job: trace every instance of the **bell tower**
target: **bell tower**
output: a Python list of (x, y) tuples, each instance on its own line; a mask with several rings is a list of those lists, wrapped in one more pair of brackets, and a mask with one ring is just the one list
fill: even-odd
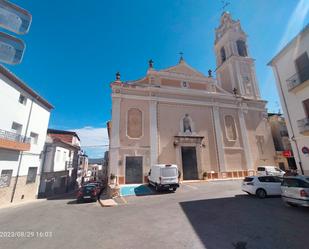
[(252, 99), (260, 99), (260, 93), (256, 78), (255, 71), (254, 60), (249, 56), (246, 41), (247, 43), (247, 36), (241, 27), (239, 19), (238, 21), (233, 20), (228, 12), (223, 12), (221, 18), (219, 27), (215, 31), (215, 45), (216, 63), (217, 67), (216, 72), (218, 84), (228, 92), (240, 95), (240, 96)]

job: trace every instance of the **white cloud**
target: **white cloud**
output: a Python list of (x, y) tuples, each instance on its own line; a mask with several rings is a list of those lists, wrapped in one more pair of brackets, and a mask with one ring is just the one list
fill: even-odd
[(86, 151), (87, 155), (91, 158), (96, 158), (103, 157), (106, 150), (108, 150), (109, 139), (108, 138), (107, 128), (102, 127), (100, 128), (96, 128), (89, 126), (85, 127), (71, 130), (76, 132), (80, 138), (81, 142), (81, 146), (84, 151)]
[(304, 21), (309, 11), (309, 1), (307, 0), (300, 0), (289, 19), (288, 23), (283, 36), (282, 37), (278, 45), (277, 49), (278, 51), (284, 47), (293, 37), (297, 35), (304, 26)]

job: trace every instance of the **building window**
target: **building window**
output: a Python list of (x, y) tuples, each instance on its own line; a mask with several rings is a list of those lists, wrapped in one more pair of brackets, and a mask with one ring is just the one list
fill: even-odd
[(10, 185), (11, 180), (13, 172), (13, 170), (3, 170), (1, 171), (0, 182), (0, 188), (5, 187), (9, 187)]
[(188, 88), (188, 82), (184, 81), (182, 81), (182, 87), (184, 88)]
[(225, 116), (225, 122), (226, 136), (229, 141), (236, 141), (237, 137), (237, 134), (235, 122), (234, 118), (230, 115), (226, 115), (228, 116)]
[(21, 134), (22, 130), (22, 125), (18, 123), (14, 122), (13, 121), (12, 126), (11, 128), (12, 132), (19, 134)]
[(37, 167), (29, 167), (28, 172), (26, 183), (27, 184), (34, 183), (36, 181), (37, 171)]
[(130, 108), (127, 114), (127, 135), (131, 138), (139, 138), (142, 136), (143, 130), (142, 117), (142, 113), (139, 109), (135, 108)]
[(300, 83), (304, 82), (309, 79), (309, 60), (307, 52), (304, 53), (298, 57), (295, 61), (296, 68), (300, 82)]
[(20, 104), (26, 105), (27, 99), (24, 95), (20, 94), (19, 99), (19, 103), (22, 103)]
[(58, 150), (56, 152), (56, 161), (59, 162), (60, 160), (60, 156), (61, 152), (62, 151)]
[(221, 60), (222, 63), (226, 61), (226, 55), (224, 47), (223, 46), (220, 50)]
[(245, 42), (243, 40), (239, 40), (235, 43), (237, 44), (237, 49), (239, 56), (246, 57), (247, 57), (247, 51)]
[(36, 145), (38, 142), (38, 137), (39, 135), (33, 132), (30, 133), (31, 143)]
[(66, 151), (64, 151), (63, 154), (63, 160), (65, 163), (66, 159)]
[(303, 105), (305, 113), (307, 116), (308, 119), (309, 117), (309, 99), (307, 99), (303, 101)]

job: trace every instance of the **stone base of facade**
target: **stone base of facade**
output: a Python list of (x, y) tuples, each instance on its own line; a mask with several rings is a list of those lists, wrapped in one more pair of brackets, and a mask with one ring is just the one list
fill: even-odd
[(207, 172), (207, 176), (203, 178), (206, 180), (226, 179), (241, 178), (243, 178), (249, 176), (255, 175), (255, 171), (253, 170), (246, 170), (242, 171), (236, 171), (218, 172)]
[(110, 198), (112, 198), (120, 196), (120, 190), (119, 186), (115, 185), (113, 185), (109, 184), (108, 186), (107, 184), (107, 196)]
[[(245, 177), (255, 175), (256, 171), (254, 170), (238, 170), (240, 171), (236, 171), (218, 172), (207, 172), (207, 173), (203, 175), (203, 177), (197, 180), (211, 180), (230, 179), (241, 179)], [(119, 185), (126, 184), (125, 181), (125, 177), (123, 176), (119, 176), (118, 179), (118, 183)], [(139, 184), (147, 184), (148, 182), (148, 177), (146, 176), (144, 176), (143, 182)], [(181, 178), (180, 180), (182, 181), (186, 181)]]
[[(36, 177), (36, 181), (34, 183), (30, 183), (26, 184), (27, 176), (19, 176), (18, 179), (14, 196), (13, 203), (17, 203), (24, 202), (31, 200), (37, 199), (38, 186), (39, 182), (39, 176)], [(0, 206), (2, 206), (10, 204), (14, 185), (15, 183), (16, 177), (12, 177), (11, 179), (10, 186), (0, 188)]]

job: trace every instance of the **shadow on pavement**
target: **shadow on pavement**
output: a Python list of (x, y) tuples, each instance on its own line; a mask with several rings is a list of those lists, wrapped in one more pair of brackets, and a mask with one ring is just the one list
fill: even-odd
[(261, 248), (265, 249), (280, 248), (295, 248), (299, 249), (304, 248), (308, 248), (309, 240), (309, 209), (303, 208), (291, 208), (284, 205), (280, 198), (274, 198), (258, 199), (253, 196), (243, 195), (238, 195), (234, 197), (189, 201), (179, 203), (182, 209), (201, 241), (207, 249), (222, 249), (229, 248), (244, 249)]

